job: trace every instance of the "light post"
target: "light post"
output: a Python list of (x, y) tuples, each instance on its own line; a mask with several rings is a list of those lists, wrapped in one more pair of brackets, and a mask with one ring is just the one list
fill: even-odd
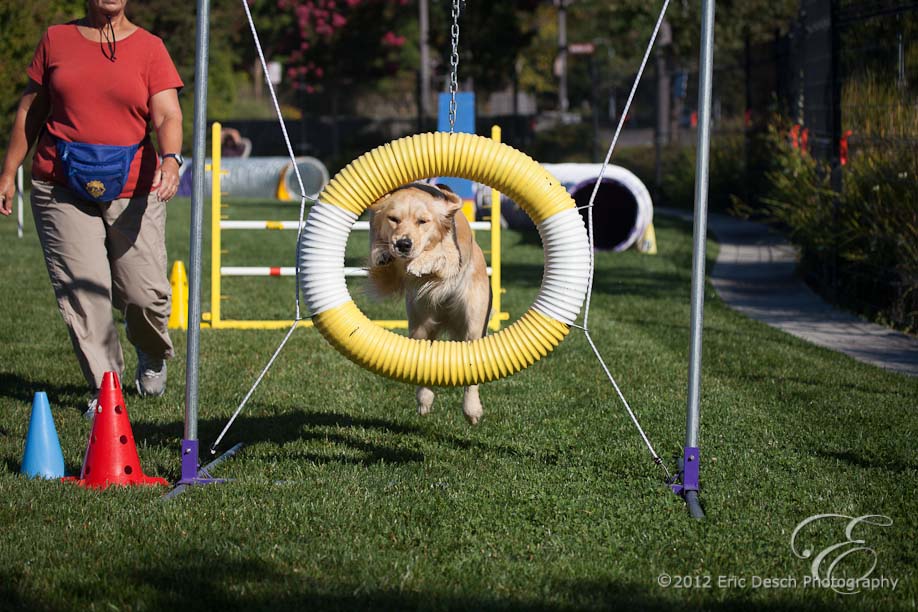
[(567, 84), (567, 39), (566, 16), (566, 8), (574, 0), (555, 0), (555, 3), (558, 8), (558, 47), (559, 51), (557, 67), (559, 75), (558, 107), (560, 113), (566, 113), (569, 108), (569, 104)]

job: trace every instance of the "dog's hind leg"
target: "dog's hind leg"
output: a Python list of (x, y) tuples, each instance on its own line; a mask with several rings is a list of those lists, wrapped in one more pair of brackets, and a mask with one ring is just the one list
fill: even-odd
[[(426, 415), (432, 411), (435, 397), (434, 391), (430, 388), (426, 386), (418, 386), (416, 390), (417, 409), (418, 415)], [(419, 339), (423, 340), (428, 339), (434, 340), (438, 335), (438, 331), (431, 323), (426, 323), (415, 327), (413, 325), (409, 331), (409, 336), (414, 339)]]
[(463, 412), (466, 418), (471, 425), (478, 425), (483, 414), (483, 408), (479, 396), (478, 385), (473, 385), (465, 388), (463, 402)]
[[(490, 316), (491, 304), (490, 287), (489, 285), (480, 292), (487, 297), (487, 301), (480, 301), (474, 308), (470, 308), (468, 314), (467, 327), (464, 340), (470, 341), (484, 337), (487, 332), (487, 324)], [(477, 425), (482, 417), (483, 409), (480, 399), (478, 385), (472, 385), (465, 388), (463, 400), (463, 413), (470, 425)]]
[(418, 386), (416, 390), (417, 410), (418, 414), (423, 416), (428, 414), (432, 411), (435, 394), (429, 387), (422, 386)]

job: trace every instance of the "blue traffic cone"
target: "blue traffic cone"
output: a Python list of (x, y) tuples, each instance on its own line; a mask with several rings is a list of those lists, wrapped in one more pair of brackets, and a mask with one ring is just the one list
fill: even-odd
[(49, 479), (60, 478), (64, 477), (64, 459), (46, 393), (41, 391), (34, 394), (30, 423), (22, 463), (21, 473), (31, 478), (39, 477)]

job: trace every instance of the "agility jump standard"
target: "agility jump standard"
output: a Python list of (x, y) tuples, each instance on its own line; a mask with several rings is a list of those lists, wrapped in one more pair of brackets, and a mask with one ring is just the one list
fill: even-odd
[[(300, 220), (229, 220), (222, 217), (222, 177), (225, 173), (222, 168), (222, 125), (215, 121), (211, 127), (211, 256), (211, 311), (202, 313), (202, 323), (213, 329), (250, 329), (254, 330), (287, 329), (293, 325), (293, 320), (273, 320), (227, 319), (222, 317), (222, 277), (296, 277), (297, 269), (292, 266), (222, 266), (223, 248), (222, 234), (224, 230), (299, 231)], [(492, 189), (491, 221), (470, 221), (471, 229), (490, 232), (490, 265), (487, 269), (491, 282), (493, 313), (488, 327), (493, 331), (500, 330), (501, 322), (509, 319), (509, 313), (501, 311), (501, 297), (504, 290), (501, 286), (500, 264), (501, 260), (500, 194)], [(408, 320), (373, 320), (378, 326), (391, 329), (408, 329)], [(365, 268), (344, 267), (344, 277), (365, 277), (369, 274)], [(369, 222), (358, 221), (352, 227), (352, 231), (369, 231)], [(492, 140), (500, 141), (501, 131), (497, 125), (492, 130)], [(300, 327), (313, 327), (312, 321), (302, 321)]]

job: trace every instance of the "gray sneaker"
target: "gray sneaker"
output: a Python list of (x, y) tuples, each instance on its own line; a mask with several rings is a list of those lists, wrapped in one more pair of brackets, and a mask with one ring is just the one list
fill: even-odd
[(95, 413), (97, 412), (98, 403), (98, 399), (95, 397), (93, 397), (87, 401), (87, 410), (83, 414), (83, 418), (89, 421), (93, 421)]
[(135, 384), (138, 392), (141, 397), (158, 397), (163, 395), (165, 391), (167, 376), (167, 370), (165, 360), (161, 358), (154, 358), (148, 355), (139, 349), (137, 349), (138, 365), (135, 380)]

